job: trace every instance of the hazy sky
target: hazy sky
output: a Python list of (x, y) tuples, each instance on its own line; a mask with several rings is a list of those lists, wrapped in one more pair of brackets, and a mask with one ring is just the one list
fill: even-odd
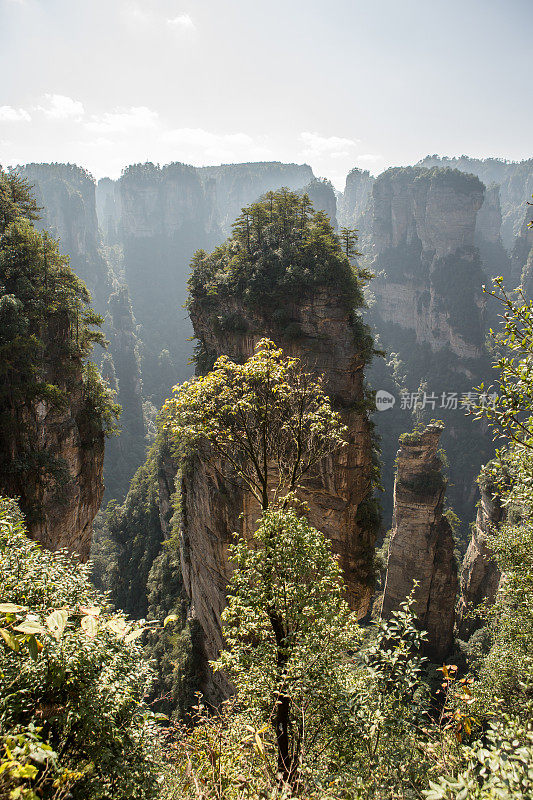
[(70, 161), (85, 166), (96, 176), (117, 177), (127, 163), (181, 161), (197, 165), (256, 160), (309, 162), (317, 175), (327, 176), (341, 189), (347, 172), (356, 165), (376, 173), (391, 165), (414, 163), (426, 154), (497, 156), (515, 160), (532, 157), (531, 48), (533, 0), (258, 0), (0, 0), (0, 164), (9, 165), (31, 161)]

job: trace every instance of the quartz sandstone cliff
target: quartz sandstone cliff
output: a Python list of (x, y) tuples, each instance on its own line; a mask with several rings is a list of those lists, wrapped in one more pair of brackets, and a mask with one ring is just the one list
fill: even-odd
[(500, 580), (501, 574), (494, 560), (489, 546), (488, 537), (503, 520), (503, 510), (498, 499), (494, 494), (495, 487), (490, 483), (481, 485), (481, 496), (475, 525), (472, 530), (472, 535), (462, 565), (460, 579), (460, 595), (457, 610), (457, 631), (459, 638), (466, 640), (484, 623), (476, 610), (481, 604), (491, 605), (495, 600)]
[[(32, 463), (27, 468), (5, 471), (0, 476), (0, 492), (7, 496), (20, 498), (20, 506), (25, 515), (29, 535), (51, 550), (65, 549), (78, 555), (83, 562), (88, 559), (92, 533), (92, 522), (99, 509), (103, 494), (104, 432), (92, 419), (92, 407), (83, 382), (81, 362), (69, 364), (74, 371), (68, 382), (69, 391), (67, 403), (58, 407), (44, 401), (25, 407), (12, 409), (10, 425), (4, 420), (0, 445), (10, 464)], [(66, 366), (51, 359), (45, 368), (43, 379), (64, 389), (68, 388), (61, 372)], [(50, 332), (54, 343), (69, 336), (69, 330), (60, 324)], [(34, 465), (43, 461), (53, 463), (57, 471), (55, 477), (39, 471)]]
[(419, 582), (414, 593), (416, 614), (420, 625), (427, 633), (426, 653), (431, 660), (439, 662), (446, 658), (453, 644), (454, 612), (458, 582), (452, 531), (443, 511), (446, 483), (441, 474), (441, 462), (437, 452), (442, 428), (437, 425), (429, 425), (423, 432), (410, 434), (402, 440), (398, 455), (398, 463), (394, 494), (394, 512), (392, 534), (390, 541), (385, 588), (383, 596), (382, 613), (385, 618), (397, 610), (413, 589), (413, 580)]
[[(308, 371), (324, 375), (324, 387), (349, 429), (349, 445), (320, 466), (320, 472), (311, 478), (300, 495), (308, 504), (311, 523), (330, 537), (344, 572), (350, 606), (362, 616), (368, 610), (373, 586), (372, 559), (375, 533), (367, 518), (372, 488), (372, 443), (371, 430), (364, 404), (363, 372), (364, 360), (358, 351), (353, 323), (340, 295), (333, 290), (320, 288), (298, 300), (287, 297), (283, 305), (286, 327), (276, 324), (275, 310), (246, 306), (237, 299), (224, 300), (225, 318), (240, 319), (245, 330), (224, 330), (216, 321), (222, 310), (212, 300), (193, 301), (190, 312), (196, 336), (212, 362), (221, 353), (241, 362), (250, 356), (260, 338), (269, 337), (290, 356), (299, 357)], [(222, 645), (220, 615), (225, 603), (225, 589), (230, 573), (226, 547), (235, 531), (250, 532), (259, 511), (236, 487), (221, 479), (212, 463), (193, 457), (184, 471), (182, 486), (182, 532), (181, 555), (183, 579), (194, 613), (205, 634), (205, 652), (212, 659)]]
[[(434, 352), (447, 347), (461, 359), (478, 359), (482, 353), (482, 274), (474, 242), (477, 212), (483, 204), (484, 188), (479, 179), (450, 170), (427, 170), (419, 168), (386, 170), (373, 184), (371, 234), (373, 252), (371, 268), (378, 274), (371, 288), (376, 298), (375, 312), (380, 323), (393, 324), (415, 332), (417, 344), (427, 343)], [(461, 320), (458, 313), (466, 302), (468, 307)], [(471, 279), (479, 272), (479, 285)]]

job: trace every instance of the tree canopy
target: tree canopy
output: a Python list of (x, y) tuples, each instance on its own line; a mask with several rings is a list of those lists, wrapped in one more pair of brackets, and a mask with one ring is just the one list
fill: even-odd
[(263, 338), (257, 345), (254, 353), (243, 365), (232, 362), (227, 356), (220, 357), (210, 373), (175, 387), (175, 396), (165, 404), (164, 411), (167, 426), (175, 442), (186, 447), (208, 445), (209, 455), (221, 459), (228, 479), (231, 473), (257, 500), (265, 510), (273, 500), (282, 498), (299, 487), (302, 481), (323, 458), (342, 446), (344, 441), (344, 428), (323, 390), (321, 380), (304, 371), (299, 359), (285, 357), (272, 341)]
[[(323, 286), (336, 287), (349, 308), (364, 306), (362, 286), (366, 279), (349, 263), (354, 251), (350, 245), (348, 256), (324, 211), (315, 211), (307, 193), (302, 195), (285, 188), (275, 192), (269, 192), (258, 201), (244, 208), (233, 226), (233, 235), (210, 254), (202, 250), (197, 251), (191, 263), (191, 275), (189, 280), (190, 302), (202, 297), (236, 295), (252, 300), (267, 302), (289, 290), (299, 292)], [(355, 243), (355, 231), (350, 242)]]

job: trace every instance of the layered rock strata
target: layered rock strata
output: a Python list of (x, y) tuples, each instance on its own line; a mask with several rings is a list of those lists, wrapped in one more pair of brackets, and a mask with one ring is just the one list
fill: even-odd
[(395, 168), (383, 173), (374, 183), (372, 193), (372, 251), (371, 266), (376, 275), (371, 288), (376, 298), (375, 312), (381, 323), (392, 324), (415, 332), (417, 344), (428, 344), (434, 352), (448, 348), (461, 359), (475, 359), (481, 357), (483, 344), (482, 295), (483, 272), (474, 243), (476, 216), (483, 203), (484, 187), (477, 178), (451, 170), (427, 170), (419, 168)]
[[(300, 496), (308, 503), (311, 522), (331, 539), (344, 573), (350, 606), (363, 616), (369, 607), (373, 584), (372, 562), (375, 532), (375, 518), (372, 522), (372, 441), (370, 424), (364, 405), (364, 358), (359, 354), (352, 317), (338, 293), (330, 289), (320, 288), (298, 300), (287, 298), (284, 304), (285, 327), (279, 324), (280, 315), (271, 309), (245, 306), (238, 298), (225, 299), (224, 314), (242, 320), (239, 332), (224, 330), (215, 322), (221, 310), (213, 300), (194, 301), (190, 310), (195, 333), (211, 360), (222, 354), (241, 362), (250, 356), (260, 338), (269, 337), (290, 356), (299, 357), (307, 370), (324, 376), (324, 387), (349, 430), (349, 445), (322, 464), (319, 471), (307, 483)], [(227, 547), (234, 531), (251, 532), (260, 510), (236, 487), (222, 479), (214, 464), (194, 456), (182, 476), (182, 537), (181, 558), (184, 583), (196, 617), (204, 630), (206, 655), (213, 659), (222, 644), (220, 615), (225, 604), (225, 588), (230, 575)]]
[(457, 632), (460, 639), (467, 640), (483, 623), (483, 618), (476, 611), (482, 604), (488, 606), (494, 602), (500, 581), (501, 574), (490, 549), (489, 537), (503, 520), (504, 513), (501, 505), (494, 493), (495, 487), (490, 483), (481, 485), (481, 495), (475, 525), (472, 530), (472, 535), (462, 565), (460, 579), (460, 595), (457, 610)]
[(419, 624), (427, 633), (426, 653), (432, 661), (443, 662), (452, 647), (455, 615), (454, 611), (458, 582), (452, 531), (444, 512), (446, 482), (442, 475), (438, 450), (442, 427), (438, 425), (428, 425), (422, 432), (406, 435), (401, 441), (394, 492), (394, 512), (392, 533), (389, 548), (386, 579), (382, 607), (384, 618), (399, 609), (400, 605), (413, 590), (414, 580), (419, 584), (414, 588), (415, 608)]
[[(70, 361), (68, 383), (63, 374), (66, 365), (52, 361), (45, 366), (43, 379), (68, 392), (66, 403), (59, 406), (43, 401), (24, 407), (12, 408), (10, 422), (4, 417), (0, 439), (4, 462), (11, 464), (11, 469), (3, 469), (0, 474), (0, 493), (20, 499), (20, 506), (25, 515), (29, 535), (51, 550), (65, 549), (78, 555), (83, 562), (88, 559), (92, 533), (92, 522), (99, 509), (103, 494), (104, 434), (99, 424), (94, 422), (92, 402), (86, 395), (81, 363)], [(52, 332), (54, 343), (69, 335), (68, 329), (60, 325)], [(28, 464), (26, 469), (20, 469), (21, 464)]]

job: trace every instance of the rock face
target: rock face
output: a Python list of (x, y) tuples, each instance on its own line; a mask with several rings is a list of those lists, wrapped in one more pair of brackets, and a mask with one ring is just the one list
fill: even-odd
[(98, 313), (105, 313), (105, 308), (111, 284), (110, 268), (100, 250), (101, 241), (96, 210), (95, 183), (91, 175), (84, 169), (70, 164), (27, 164), (19, 171), (34, 186), (33, 191), (38, 204), (42, 207), (41, 218), (34, 224), (38, 230), (48, 229), (54, 238), (59, 238), (62, 252), (69, 255), (73, 271), (85, 282), (91, 294), (94, 306)]
[(533, 299), (533, 229), (529, 224), (533, 218), (533, 209), (528, 207), (523, 220), (518, 237), (516, 238), (512, 253), (513, 273), (517, 279), (516, 283), (521, 285), (524, 293), (529, 299)]
[(142, 326), (143, 354), (143, 380), (152, 402), (158, 407), (167, 396), (173, 383), (189, 376), (191, 371), (187, 364), (192, 354), (192, 346), (188, 340), (193, 332), (183, 307), (187, 296), (187, 279), (191, 257), (197, 248), (211, 248), (220, 242), (222, 237), (217, 221), (216, 209), (204, 190), (196, 169), (182, 164), (172, 164), (160, 169), (151, 163), (129, 167), (119, 181), (120, 200), (122, 212), (121, 225), (124, 248), (124, 269), (136, 320)]
[(329, 218), (334, 229), (337, 229), (337, 202), (335, 192), (333, 186), (329, 180), (325, 179), (315, 179), (305, 186), (301, 191), (308, 194), (315, 210), (325, 211)]
[(96, 185), (96, 207), (99, 225), (104, 241), (107, 245), (114, 245), (120, 243), (122, 238), (121, 223), (121, 204), (119, 186), (119, 182), (106, 178), (101, 178)]
[[(68, 381), (69, 390), (67, 407), (58, 408), (42, 401), (33, 406), (14, 409), (12, 425), (4, 424), (0, 445), (11, 465), (30, 457), (44, 458), (48, 464), (53, 460), (57, 469), (56, 478), (43, 480), (35, 469), (3, 471), (0, 475), (0, 492), (7, 496), (20, 498), (20, 506), (26, 517), (29, 535), (51, 550), (66, 549), (79, 555), (83, 562), (88, 558), (92, 532), (92, 522), (100, 506), (103, 494), (104, 433), (92, 423), (90, 402), (86, 396), (82, 379), (81, 364), (71, 362), (70, 369), (75, 371)], [(51, 359), (44, 369), (44, 380), (63, 389), (68, 388), (62, 373), (64, 366)], [(52, 331), (52, 342), (68, 336), (68, 329), (59, 325)]]
[(342, 226), (351, 227), (357, 226), (358, 221), (365, 210), (371, 194), (373, 184), (375, 179), (370, 175), (369, 171), (364, 171), (358, 168), (354, 168), (347, 175), (344, 192), (339, 204), (339, 221)]
[(102, 369), (103, 376), (117, 393), (117, 402), (123, 407), (120, 420), (121, 432), (119, 437), (114, 437), (107, 443), (105, 468), (106, 484), (106, 496), (112, 498), (120, 498), (125, 496), (135, 469), (143, 461), (145, 454), (145, 428), (143, 414), (143, 404), (141, 370), (141, 348), (127, 288), (123, 285), (109, 296), (105, 330), (109, 345), (109, 353), (104, 358)]
[[(373, 384), (394, 394), (397, 402), (392, 412), (377, 415), (376, 423), (383, 443), (385, 496), (392, 497), (395, 445), (398, 435), (413, 423), (403, 419), (399, 391), (407, 391), (407, 397), (425, 390), (430, 402), (422, 408), (423, 394), (419, 395), (415, 421), (428, 422), (435, 417), (445, 421), (444, 447), (454, 454), (450, 470), (450, 500), (459, 518), (466, 521), (472, 518), (477, 491), (475, 481), (482, 463), (491, 457), (490, 444), (482, 430), (465, 417), (460, 400), (489, 375), (490, 364), (484, 348), (485, 330), (485, 311), (482, 285), (488, 281), (474, 240), (478, 213), (483, 203), (484, 187), (476, 177), (448, 169), (417, 168), (390, 169), (378, 177), (373, 185), (371, 206), (365, 217), (365, 229), (361, 249), (367, 255), (366, 264), (376, 275), (369, 288), (374, 298), (370, 314), (383, 349), (393, 356), (385, 374), (374, 374), (379, 365), (373, 365), (370, 375)], [(412, 401), (408, 413), (416, 411)]]
[[(223, 353), (240, 363), (251, 355), (258, 341), (267, 335), (288, 355), (299, 357), (307, 370), (324, 375), (324, 387), (349, 429), (349, 445), (337, 455), (322, 465), (319, 473), (310, 479), (301, 495), (309, 505), (311, 523), (330, 537), (344, 572), (350, 606), (363, 616), (369, 607), (373, 584), (372, 558), (375, 532), (369, 518), (372, 507), (372, 436), (366, 412), (359, 410), (363, 396), (363, 360), (357, 351), (353, 321), (336, 290), (321, 288), (297, 302), (288, 298), (284, 307), (285, 329), (280, 323), (281, 316), (265, 309), (251, 308), (238, 299), (225, 300), (224, 315), (245, 320), (246, 331), (225, 331), (215, 322), (221, 311), (213, 300), (194, 301), (190, 311), (196, 336), (211, 359)], [(192, 604), (194, 614), (204, 631), (206, 656), (213, 658), (222, 645), (220, 615), (225, 603), (225, 589), (230, 573), (226, 549), (233, 531), (250, 531), (259, 510), (243, 497), (239, 489), (221, 480), (213, 465), (194, 458), (183, 476), (182, 497), (183, 514), (181, 559), (184, 583)], [(294, 339), (295, 326), (300, 333)]]
[(460, 578), (460, 596), (457, 611), (457, 631), (459, 638), (466, 640), (482, 625), (482, 619), (474, 612), (482, 603), (492, 604), (495, 599), (501, 576), (500, 572), (492, 557), (487, 537), (503, 520), (503, 509), (494, 494), (495, 487), (490, 483), (481, 486), (481, 496), (475, 526), (463, 561)]
[[(477, 215), (475, 234), (475, 243), (479, 250), (484, 270), (489, 277), (503, 276), (506, 284), (510, 286), (515, 286), (517, 282), (517, 276), (513, 274), (511, 260), (503, 245), (501, 237), (502, 217), (500, 198), (500, 187), (493, 183), (486, 188), (483, 204)], [(496, 319), (490, 319), (490, 325), (498, 324)]]
[(287, 164), (279, 162), (256, 162), (254, 163), (232, 164), (198, 168), (197, 172), (216, 209), (218, 221), (224, 237), (230, 234), (232, 225), (244, 206), (257, 201), (266, 191), (275, 191), (283, 187), (298, 191), (315, 179), (311, 167), (307, 165)]
[(389, 169), (375, 181), (373, 188), (372, 240), (373, 248), (372, 268), (378, 275), (371, 288), (376, 297), (376, 311), (383, 323), (391, 323), (415, 332), (417, 344), (427, 343), (435, 351), (448, 347), (461, 359), (479, 358), (482, 352), (483, 333), (481, 312), (482, 306), (481, 285), (483, 281), (480, 262), (474, 247), (474, 235), (477, 211), (482, 207), (484, 188), (477, 178), (450, 170), (426, 170), (418, 168)]
[(382, 613), (385, 618), (397, 609), (413, 589), (413, 581), (417, 580), (419, 584), (415, 591), (415, 608), (420, 625), (428, 634), (426, 652), (431, 661), (440, 662), (446, 658), (453, 644), (454, 612), (458, 582), (452, 531), (443, 511), (446, 483), (441, 474), (441, 462), (437, 453), (442, 427), (430, 424), (423, 432), (410, 434), (402, 441), (398, 455), (398, 463), (394, 494), (394, 513), (392, 534), (389, 547), (386, 581), (383, 598)]
[(523, 216), (525, 203), (533, 193), (533, 159), (516, 162), (493, 158), (479, 159), (463, 156), (456, 158), (429, 156), (419, 162), (417, 166), (430, 167), (450, 167), (466, 173), (477, 175), (482, 182), (487, 186), (494, 183), (499, 185), (502, 214), (502, 224), (501, 235), (504, 246), (508, 249), (512, 248), (514, 238), (519, 232)]

